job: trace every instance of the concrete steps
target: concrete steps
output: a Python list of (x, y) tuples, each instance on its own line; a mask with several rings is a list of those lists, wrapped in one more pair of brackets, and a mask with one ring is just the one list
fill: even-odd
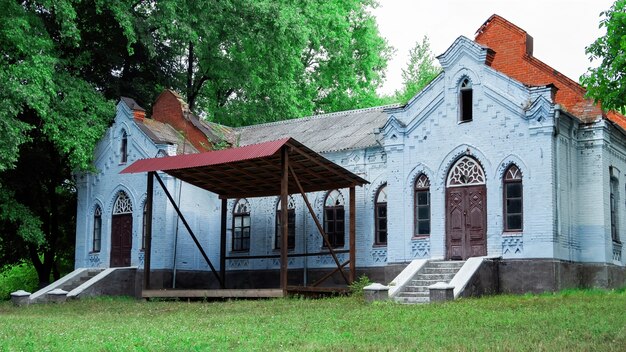
[(104, 270), (99, 268), (90, 268), (88, 269), (82, 268), (74, 271), (45, 287), (30, 295), (29, 302), (32, 303), (45, 303), (49, 301), (48, 293), (57, 290), (62, 290), (68, 293), (76, 288), (92, 279)]
[(438, 282), (442, 282), (449, 283), (461, 268), (465, 262), (463, 261), (430, 261), (421, 269), (415, 275), (409, 282), (394, 298), (396, 302), (408, 304), (428, 303), (430, 301), (429, 296), (430, 293), (428, 287)]

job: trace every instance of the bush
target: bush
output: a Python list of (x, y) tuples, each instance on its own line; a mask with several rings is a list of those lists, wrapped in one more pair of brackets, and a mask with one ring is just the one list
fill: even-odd
[(365, 275), (362, 275), (350, 285), (350, 292), (353, 297), (362, 298), (364, 295), (364, 288), (372, 283), (370, 279)]
[(0, 270), (0, 301), (10, 299), (10, 293), (14, 292), (21, 289), (33, 293), (38, 289), (38, 278), (37, 273), (32, 264), (24, 262), (17, 263), (19, 264), (3, 266)]

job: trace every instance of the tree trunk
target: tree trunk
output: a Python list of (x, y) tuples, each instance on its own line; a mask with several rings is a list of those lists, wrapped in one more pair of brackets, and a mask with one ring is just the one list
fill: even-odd
[(193, 72), (195, 56), (194, 58), (194, 46), (192, 42), (189, 42), (188, 51), (188, 56), (187, 79), (187, 85), (186, 89), (187, 93), (186, 99), (190, 110), (193, 111), (195, 106), (195, 97), (193, 76), (194, 72)]

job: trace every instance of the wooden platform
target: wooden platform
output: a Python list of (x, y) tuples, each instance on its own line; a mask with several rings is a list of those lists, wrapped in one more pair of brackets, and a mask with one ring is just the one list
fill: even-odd
[(284, 297), (283, 291), (280, 289), (155, 289), (151, 290), (142, 290), (142, 298), (277, 298)]

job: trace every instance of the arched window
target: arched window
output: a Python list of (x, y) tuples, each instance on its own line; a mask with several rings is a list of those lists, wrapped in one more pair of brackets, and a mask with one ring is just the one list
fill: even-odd
[(468, 122), (472, 121), (473, 117), (473, 100), (472, 85), (471, 81), (466, 77), (461, 83), (460, 89), (459, 110), (460, 111), (459, 120), (461, 122)]
[(232, 251), (249, 251), (250, 247), (250, 203), (245, 199), (239, 199), (235, 204), (233, 211), (233, 223), (232, 246)]
[[(291, 195), (288, 198), (287, 212), (288, 236), (288, 249), (292, 249), (295, 248), (295, 201)], [(275, 232), (275, 249), (280, 249), (282, 242), (282, 237), (281, 214), (282, 204), (280, 200), (279, 200), (276, 211)]]
[(415, 221), (414, 236), (425, 236), (430, 235), (431, 212), (430, 211), (430, 183), (428, 178), (425, 174), (421, 174), (416, 178), (414, 189), (414, 217)]
[(613, 242), (619, 243), (618, 220), (618, 181), (616, 177), (611, 177), (610, 182), (610, 209), (611, 231), (611, 235)]
[[(324, 204), (324, 228), (329, 240), (331, 247), (342, 247), (345, 243), (345, 230), (344, 221), (345, 217), (344, 206), (344, 199), (341, 193), (337, 190), (332, 190), (327, 195)], [(325, 242), (323, 246), (327, 246)]]
[(383, 184), (378, 190), (376, 194), (375, 203), (375, 245), (387, 245), (387, 194), (386, 189), (387, 185)]
[(147, 216), (147, 203), (144, 203), (143, 211), (143, 215), (142, 220), (143, 218), (142, 225), (142, 233), (141, 250), (145, 249), (146, 235), (146, 228), (148, 219)]
[(523, 227), (523, 199), (522, 176), (518, 167), (513, 164), (504, 172), (503, 185), (504, 212), (503, 216), (504, 220), (504, 231), (515, 232), (522, 231)]
[(96, 208), (94, 212), (93, 235), (92, 248), (92, 252), (100, 252), (101, 248), (102, 221), (102, 212), (100, 206), (96, 206)]
[(122, 192), (119, 192), (118, 196), (114, 204), (113, 211), (113, 215), (129, 214), (133, 212), (131, 200), (125, 192), (121, 191)]
[(125, 163), (127, 162), (128, 154), (128, 139), (126, 131), (122, 131), (122, 134), (120, 147), (121, 163)]

